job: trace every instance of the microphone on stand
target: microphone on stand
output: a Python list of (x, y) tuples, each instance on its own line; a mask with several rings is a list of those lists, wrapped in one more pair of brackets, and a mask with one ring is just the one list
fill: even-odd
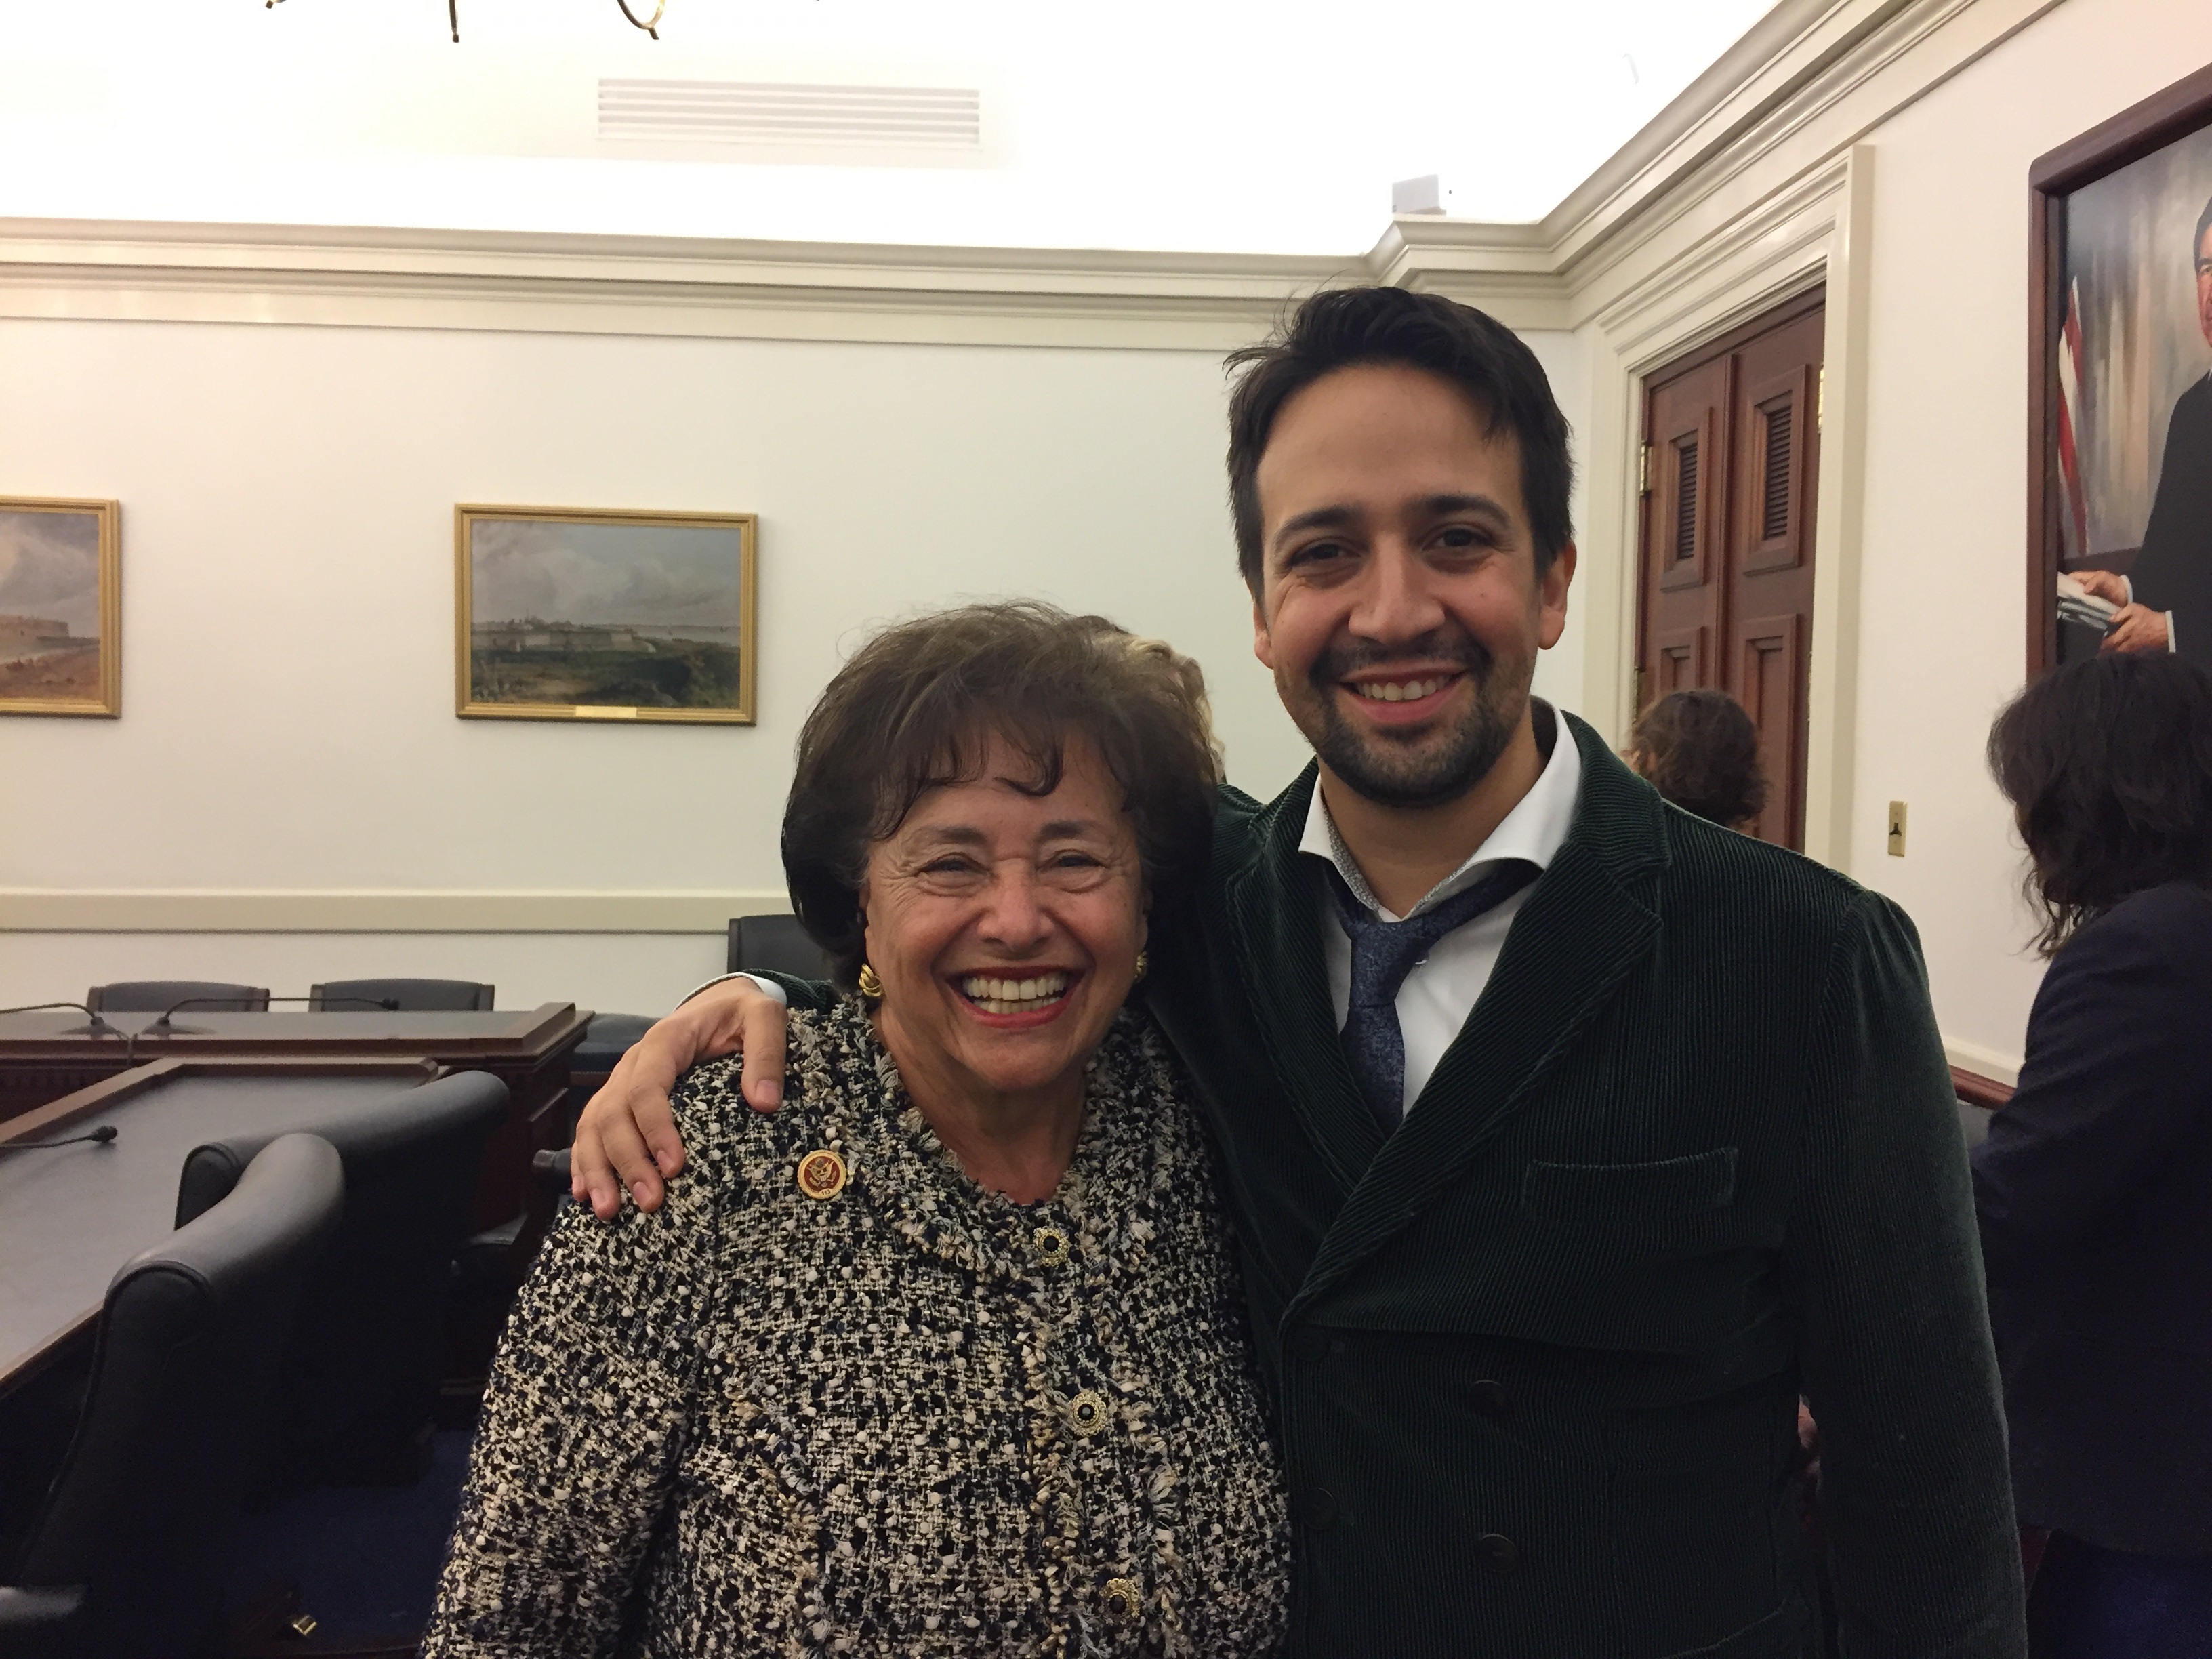
[[(240, 1007), (240, 999), (235, 997), (203, 996), (181, 999), (164, 1010), (137, 1034), (141, 1036), (157, 1033), (162, 1035), (210, 1035), (209, 1029), (175, 1024), (171, 1018), (178, 1010), (198, 1005), (218, 1005), (228, 1012), (260, 1012)], [(381, 1011), (396, 1012), (398, 1006), (397, 998), (374, 999), (366, 997), (296, 995), (267, 997), (266, 1002), (314, 1002), (325, 1009), (333, 1003), (351, 1003)]]
[(79, 1035), (124, 1036), (125, 1033), (106, 1021), (100, 1012), (92, 1008), (87, 1002), (57, 1001), (0, 1010), (0, 1015), (4, 1015), (58, 1009), (75, 1009), (88, 1014), (88, 1024), (82, 1026), (65, 1029), (58, 1035), (72, 1036)]
[[(177, 1024), (170, 1018), (179, 1009), (197, 1004), (216, 1004), (235, 1012), (260, 1012), (257, 1010), (240, 1010), (238, 997), (204, 997), (185, 998), (170, 1006), (144, 1028), (129, 1034), (126, 1042), (125, 1064), (136, 1064), (136, 1043), (140, 1037), (149, 1036), (161, 1036), (212, 1034), (210, 1028)], [(337, 1002), (356, 1003), (386, 1012), (398, 1011), (398, 1000), (341, 996), (319, 999), (324, 1006)], [(270, 997), (269, 1002), (318, 1002), (312, 995)]]
[(103, 1124), (84, 1134), (46, 1142), (0, 1142), (0, 1154), (30, 1150), (46, 1150), (80, 1144), (110, 1145), (118, 1139), (118, 1133), (113, 1126)]

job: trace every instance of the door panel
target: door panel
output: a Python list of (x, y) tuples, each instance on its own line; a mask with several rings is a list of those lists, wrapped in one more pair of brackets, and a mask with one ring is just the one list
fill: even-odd
[(1698, 688), (1711, 684), (1707, 645), (1707, 629), (1701, 625), (1658, 632), (1654, 638), (1651, 696), (1655, 699), (1676, 690)]
[(1736, 696), (1757, 725), (1770, 801), (1753, 833), (1791, 848), (1802, 842), (1824, 301), (1818, 292), (1794, 300), (1648, 377), (1645, 392), (1646, 469), (1638, 627), (1640, 708), (1672, 690), (1712, 686)]
[(1802, 727), (1808, 666), (1804, 648), (1806, 620), (1794, 612), (1739, 623), (1734, 655), (1734, 691), (1759, 729), (1761, 759), (1769, 783), (1768, 799), (1753, 833), (1762, 839), (1793, 848), (1802, 843), (1801, 804), (1789, 783), (1793, 775), (1795, 737)]
[(1810, 365), (1800, 365), (1782, 374), (1748, 386), (1745, 398), (1748, 416), (1740, 464), (1746, 469), (1748, 488), (1741, 490), (1740, 570), (1747, 575), (1802, 565), (1810, 553), (1805, 536), (1813, 480), (1808, 470), (1817, 444), (1814, 400), (1816, 370)]
[(1663, 481), (1661, 498), (1667, 505), (1657, 526), (1661, 539), (1657, 550), (1659, 588), (1668, 592), (1704, 587), (1711, 580), (1714, 562), (1714, 545), (1723, 525), (1715, 509), (1715, 482), (1723, 472), (1714, 440), (1720, 410), (1709, 404), (1691, 410), (1698, 418), (1668, 435), (1660, 452)]
[(1704, 641), (1717, 635), (1721, 624), (1723, 549), (1726, 528), (1724, 483), (1728, 450), (1729, 366), (1724, 362), (1696, 368), (1651, 390), (1649, 399), (1650, 489), (1645, 497), (1644, 577), (1639, 620), (1640, 656), (1646, 702), (1670, 690), (1711, 685), (1715, 666)]

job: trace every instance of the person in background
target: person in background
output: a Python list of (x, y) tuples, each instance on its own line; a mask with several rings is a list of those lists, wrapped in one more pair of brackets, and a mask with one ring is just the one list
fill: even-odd
[(1758, 732), (1748, 714), (1729, 693), (1711, 688), (1668, 692), (1647, 708), (1632, 726), (1626, 756), (1633, 769), (1670, 803), (1706, 820), (1743, 833), (1753, 831), (1767, 800), (1768, 787), (1759, 756)]
[(1084, 1659), (1266, 1659), (1285, 1634), (1289, 1529), (1280, 1463), (1269, 1441), (1230, 1239), (1203, 1132), (1158, 1029), (1123, 1001), (1146, 970), (1147, 915), (1202, 869), (1219, 767), (1196, 665), (1103, 623), (1032, 605), (994, 605), (915, 618), (878, 634), (834, 678), (802, 729), (783, 829), (784, 864), (801, 921), (833, 963), (838, 995), (791, 1021), (781, 1111), (746, 1110), (733, 1060), (694, 1067), (674, 1091), (691, 1162), (665, 1207), (606, 1226), (571, 1206), (544, 1245), (500, 1345), (426, 1656), (647, 1655), (1082, 1656)]
[(1976, 1198), (2009, 1426), (2012, 1477), (2033, 1583), (2030, 1613), (2033, 1650), (2053, 1659), (2201, 1659), (2212, 1650), (2212, 675), (2166, 653), (2110, 653), (2045, 674), (1997, 716), (1988, 742), (1988, 763), (2013, 807), (2032, 865), (2026, 888), (2044, 917), (2039, 944), (2051, 964), (2031, 1010), (2018, 1088), (1972, 1158)]

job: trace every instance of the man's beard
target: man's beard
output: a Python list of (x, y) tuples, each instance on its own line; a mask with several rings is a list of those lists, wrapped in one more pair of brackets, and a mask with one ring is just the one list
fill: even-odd
[[(1486, 775), (1509, 745), (1526, 706), (1527, 686), (1499, 684), (1495, 656), (1470, 634), (1455, 629), (1436, 631), (1390, 647), (1368, 641), (1332, 646), (1308, 673), (1314, 696), (1310, 721), (1300, 721), (1321, 760), (1352, 791), (1376, 805), (1395, 808), (1426, 808), (1459, 799)], [(1432, 726), (1399, 738), (1388, 732), (1357, 732), (1340, 708), (1336, 695), (1354, 696), (1342, 684), (1362, 667), (1407, 659), (1451, 661), (1462, 670), (1474, 692), (1471, 708), (1441, 739)]]

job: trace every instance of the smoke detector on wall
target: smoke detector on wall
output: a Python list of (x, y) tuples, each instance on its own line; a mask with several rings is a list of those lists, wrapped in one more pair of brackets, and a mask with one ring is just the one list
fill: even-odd
[(1431, 174), (1394, 182), (1391, 188), (1391, 210), (1394, 216), (1432, 214), (1442, 215), (1450, 212), (1453, 192), (1446, 188), (1440, 175)]

